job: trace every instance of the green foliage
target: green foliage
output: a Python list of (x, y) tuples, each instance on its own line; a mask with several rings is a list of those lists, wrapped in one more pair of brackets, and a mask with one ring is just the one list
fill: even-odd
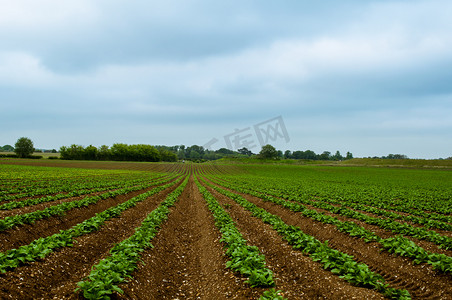
[(33, 143), (30, 138), (24, 137), (22, 137), (18, 139), (15, 145), (14, 150), (17, 156), (23, 158), (30, 156), (33, 152), (34, 151), (34, 147)]
[(302, 232), (300, 228), (288, 225), (282, 221), (280, 217), (274, 215), (248, 201), (241, 196), (205, 182), (207, 184), (219, 192), (235, 201), (243, 207), (248, 210), (256, 217), (271, 225), (277, 232), (283, 236), (294, 249), (298, 249), (310, 255), (313, 260), (321, 263), (325, 268), (338, 275), (345, 280), (350, 282), (355, 285), (374, 289), (380, 292), (389, 298), (400, 299), (409, 299), (409, 293), (405, 290), (400, 290), (389, 287), (382, 276), (370, 270), (367, 265), (355, 261), (352, 256), (331, 248), (328, 246), (327, 242), (323, 243), (313, 237)]
[(222, 234), (222, 239), (220, 240), (226, 244), (226, 254), (231, 260), (227, 262), (226, 267), (230, 268), (248, 277), (247, 283), (254, 287), (256, 286), (265, 287), (272, 286), (274, 285), (273, 274), (266, 266), (265, 257), (260, 253), (258, 248), (254, 246), (249, 246), (236, 227), (234, 222), (227, 212), (222, 208), (212, 194), (208, 192), (206, 188), (200, 184), (198, 180), (194, 179), (197, 185), (215, 219), (215, 224), (219, 229)]
[[(60, 203), (60, 204), (48, 207), (42, 210), (39, 210), (24, 214), (10, 216), (0, 220), (0, 231), (6, 230), (22, 224), (31, 224), (38, 220), (53, 216), (62, 215), (67, 211), (71, 209), (87, 206), (96, 203), (101, 200), (113, 197), (135, 191), (141, 190), (152, 185), (160, 184), (169, 180), (167, 177), (166, 179), (149, 183), (147, 182), (137, 185), (133, 181), (126, 184), (124, 188), (114, 190), (103, 193), (99, 195), (86, 197), (82, 199), (73, 201)], [(46, 197), (35, 200), (31, 199), (27, 205), (34, 204), (34, 201), (42, 202), (46, 202)], [(4, 204), (5, 208), (9, 208), (10, 205), (14, 207), (17, 204)]]
[(5, 145), (2, 147), (0, 147), (0, 151), (11, 152), (15, 151), (14, 150), (14, 147), (10, 145)]
[(272, 289), (265, 291), (259, 299), (260, 300), (287, 300), (287, 298), (284, 298), (281, 290), (275, 290), (273, 287)]
[(107, 298), (114, 293), (123, 293), (118, 284), (124, 282), (136, 268), (141, 253), (147, 248), (152, 247), (150, 241), (154, 238), (158, 231), (160, 224), (164, 222), (170, 212), (169, 208), (176, 202), (184, 189), (188, 181), (188, 177), (186, 177), (182, 184), (178, 188), (168, 195), (162, 203), (146, 217), (139, 228), (135, 229), (135, 234), (114, 246), (110, 251), (110, 256), (102, 260), (96, 265), (92, 269), (86, 280), (82, 281), (78, 283), (79, 288), (77, 290), (83, 291), (83, 296), (88, 299), (100, 299)]
[[(374, 241), (379, 242), (388, 251), (397, 255), (410, 257), (417, 263), (427, 263), (432, 265), (436, 269), (443, 272), (450, 272), (451, 257), (428, 252), (411, 241), (404, 237), (400, 236), (395, 239), (382, 239), (371, 231), (367, 230), (353, 222), (343, 222), (332, 216), (306, 208), (303, 204), (307, 204), (319, 208), (341, 215), (357, 219), (361, 221), (400, 233), (435, 242), (442, 247), (449, 249), (451, 241), (449, 237), (421, 228), (414, 227), (406, 223), (403, 224), (390, 220), (396, 218), (408, 218), (413, 221), (417, 220), (421, 224), (420, 219), (412, 216), (404, 216), (388, 211), (384, 213), (380, 210), (372, 208), (366, 205), (361, 205), (347, 202), (347, 206), (351, 206), (359, 210), (369, 211), (376, 214), (385, 214), (390, 219), (383, 219), (377, 218), (349, 209), (344, 206), (345, 200), (341, 198), (339, 201), (332, 201), (332, 194), (322, 201), (316, 201), (309, 199), (312, 197), (301, 197), (301, 190), (295, 188), (292, 194), (290, 186), (284, 183), (280, 184), (281, 177), (277, 177), (279, 182), (270, 187), (271, 179), (263, 180), (263, 184), (259, 185), (255, 178), (252, 184), (242, 184), (238, 183), (232, 184), (222, 180), (219, 184), (235, 190), (261, 198), (265, 201), (269, 201), (283, 206), (293, 211), (298, 212), (305, 216), (321, 222), (335, 225), (339, 230), (363, 239), (367, 242)], [(449, 228), (449, 224), (432, 220), (422, 219), (429, 226), (437, 226), (441, 228)], [(327, 185), (324, 182), (323, 186), (324, 190)], [(335, 206), (327, 202), (334, 202)]]
[(161, 156), (163, 154), (165, 161), (175, 161), (175, 156), (171, 153), (164, 151), (159, 152), (154, 146), (141, 144), (135, 145), (130, 145), (119, 143), (113, 145), (110, 149), (104, 145), (98, 148), (91, 145), (86, 147), (74, 144), (68, 147), (62, 146), (60, 150), (61, 159), (70, 160), (105, 160), (128, 161), (146, 161), (155, 162), (163, 160)]
[(268, 145), (264, 145), (259, 153), (259, 157), (265, 159), (276, 159), (279, 157), (278, 152), (272, 145), (266, 144)]
[[(78, 237), (97, 230), (108, 220), (119, 215), (124, 211), (135, 206), (138, 202), (142, 201), (155, 194), (177, 183), (179, 180), (155, 188), (130, 199), (123, 203), (105, 210), (97, 214), (93, 217), (82, 222), (66, 230), (63, 230), (56, 234), (44, 238), (40, 238), (27, 245), (22, 246), (16, 249), (13, 249), (0, 254), (0, 273), (5, 273), (9, 270), (16, 268), (22, 264), (44, 258), (58, 248), (72, 246), (74, 238)], [(23, 222), (33, 222), (29, 220)], [(114, 196), (114, 193), (108, 197)], [(2, 225), (1, 221), (0, 226)]]

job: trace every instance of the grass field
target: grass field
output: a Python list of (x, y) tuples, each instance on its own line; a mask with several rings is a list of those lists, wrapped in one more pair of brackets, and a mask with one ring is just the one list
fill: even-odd
[[(38, 156), (42, 156), (45, 160), (45, 158), (54, 157), (60, 157), (60, 154), (58, 153), (49, 153), (35, 152), (31, 155)], [(16, 154), (13, 152), (4, 152), (0, 151), (0, 155), (7, 155)]]
[(0, 159), (0, 299), (101, 299), (105, 297), (118, 299), (452, 299), (452, 175), (451, 170), (439, 168), (397, 168), (358, 166), (239, 164), (146, 163)]

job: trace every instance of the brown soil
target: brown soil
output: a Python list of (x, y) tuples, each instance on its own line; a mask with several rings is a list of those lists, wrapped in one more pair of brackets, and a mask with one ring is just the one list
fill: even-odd
[(117, 298), (128, 299), (245, 299), (256, 298), (262, 293), (262, 289), (253, 289), (244, 283), (244, 279), (225, 268), (226, 259), (222, 245), (219, 241), (221, 236), (214, 224), (214, 220), (197, 188), (191, 178), (179, 201), (173, 209), (167, 221), (152, 242), (154, 248), (144, 252), (142, 257), (144, 264), (140, 264), (136, 272), (132, 274), (133, 279), (129, 283), (120, 286), (126, 294)]
[(414, 265), (411, 259), (394, 256), (386, 252), (381, 252), (378, 243), (366, 243), (360, 239), (352, 237), (345, 233), (338, 231), (335, 226), (321, 223), (305, 217), (298, 213), (293, 212), (278, 205), (269, 202), (265, 202), (258, 198), (246, 194), (245, 198), (256, 205), (265, 209), (271, 213), (280, 216), (287, 224), (298, 226), (302, 231), (315, 237), (323, 242), (328, 241), (330, 246), (335, 249), (354, 256), (357, 261), (365, 263), (374, 271), (382, 275), (391, 286), (396, 288), (407, 289), (413, 298), (422, 299), (452, 299), (452, 276), (431, 270), (433, 269), (426, 264)]
[[(245, 282), (246, 278), (226, 268), (223, 245), (220, 241), (221, 235), (215, 226), (213, 217), (191, 177), (186, 188), (152, 243), (154, 247), (143, 252), (141, 257), (144, 263), (140, 263), (129, 281), (120, 285), (125, 294), (114, 294), (112, 299), (257, 299), (266, 289), (252, 288)], [(108, 255), (110, 249), (117, 243), (129, 237), (145, 218), (177, 186), (174, 186), (147, 199), (107, 222), (97, 231), (78, 238), (74, 246), (58, 249), (44, 259), (21, 266), (0, 276), (0, 299), (83, 299), (82, 295), (74, 292), (77, 283), (86, 277), (93, 266)], [(382, 295), (370, 289), (356, 287), (323, 269), (321, 264), (314, 262), (307, 256), (289, 246), (270, 226), (255, 218), (232, 200), (210, 189), (219, 202), (233, 218), (238, 228), (250, 245), (256, 245), (265, 256), (269, 268), (273, 271), (277, 290), (281, 290), (287, 299), (381, 299)], [(245, 194), (246, 199), (280, 217), (288, 224), (297, 226), (306, 233), (314, 236), (321, 241), (328, 241), (331, 247), (354, 256), (357, 261), (365, 263), (374, 271), (383, 275), (391, 287), (407, 289), (415, 299), (452, 299), (452, 276), (433, 271), (431, 267), (425, 264), (414, 266), (411, 259), (394, 256), (382, 251), (378, 243), (368, 243), (338, 231), (335, 226), (320, 223), (258, 198)], [(47, 236), (77, 224), (101, 211), (130, 199), (147, 189), (104, 200), (85, 208), (69, 210), (64, 216), (41, 220), (32, 225), (24, 225), (0, 233), (0, 251), (16, 248), (42, 236)], [(201, 170), (209, 174), (235, 173), (238, 167), (225, 168), (213, 165), (206, 167), (200, 164), (161, 164), (114, 162), (33, 161), (17, 160), (22, 164), (67, 167), (118, 169), (130, 169), (157, 172), (193, 172)], [(358, 223), (384, 237), (394, 234), (370, 225)]]
[(303, 255), (300, 251), (296, 251), (281, 238), (271, 227), (260, 220), (251, 216), (251, 214), (232, 200), (222, 195), (210, 188), (208, 189), (219, 201), (226, 209), (236, 223), (238, 228), (246, 240), (252, 245), (256, 245), (265, 256), (267, 265), (274, 273), (276, 288), (284, 291), (284, 296), (290, 299), (380, 299), (385, 298), (380, 294), (371, 290), (354, 286), (327, 271), (323, 269), (321, 265), (313, 261), (308, 257)]
[[(87, 219), (92, 217), (96, 214), (126, 201), (142, 193), (153, 189), (155, 186), (139, 191), (131, 192), (127, 194), (101, 200), (87, 207), (76, 208), (68, 211), (62, 216), (56, 216), (39, 220), (32, 224), (26, 224), (9, 229), (5, 231), (0, 231), (0, 251), (2, 252), (22, 246), (30, 243), (38, 237), (42, 237), (49, 236), (58, 232), (69, 228)], [(27, 208), (21, 208), (14, 211), (22, 210), (29, 209)], [(47, 205), (51, 205), (49, 202)]]
[(77, 283), (90, 273), (91, 267), (104, 257), (108, 255), (108, 251), (117, 243), (131, 236), (134, 232), (134, 228), (138, 227), (146, 216), (172, 191), (177, 187), (172, 187), (153, 196), (122, 213), (120, 217), (108, 221), (97, 231), (77, 238), (74, 247), (67, 247), (57, 250), (43, 260), (31, 263), (17, 268), (0, 276), (0, 299), (59, 299), (78, 298), (74, 292)]

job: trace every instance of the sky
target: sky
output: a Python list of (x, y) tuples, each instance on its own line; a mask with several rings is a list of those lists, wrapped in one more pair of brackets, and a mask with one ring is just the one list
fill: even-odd
[(101, 146), (116, 143), (161, 145), (200, 145), (213, 150), (225, 147), (236, 149), (245, 145), (256, 154), (264, 143), (269, 143), (281, 150), (339, 151), (344, 155), (348, 150), (356, 157), (404, 154), (411, 158), (444, 158), (452, 156), (452, 3), (446, 0), (368, 1), (361, 0), (327, 1), (233, 1), (177, 0), (155, 1), (81, 0), (0, 0), (0, 145), (14, 145), (19, 137), (29, 137), (37, 148), (50, 149), (72, 144)]

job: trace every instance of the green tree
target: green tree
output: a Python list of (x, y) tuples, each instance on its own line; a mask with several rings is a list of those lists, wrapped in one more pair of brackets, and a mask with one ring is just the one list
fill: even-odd
[(229, 155), (234, 154), (234, 151), (231, 150), (226, 148), (221, 148), (217, 150), (216, 149), (215, 153), (226, 155)]
[(292, 158), (292, 152), (290, 150), (286, 150), (284, 153), (284, 157), (285, 159), (289, 159)]
[(340, 161), (338, 160), (343, 160), (343, 156), (341, 155), (340, 151), (336, 151), (335, 155), (333, 157), (332, 156), (333, 160)]
[(245, 147), (242, 148), (237, 150), (237, 152), (243, 155), (245, 155), (249, 156), (253, 155), (252, 151), (249, 150)]
[(162, 149), (158, 149), (160, 154), (160, 157), (161, 161), (172, 162), (178, 161), (177, 160), (177, 155), (169, 150), (168, 149), (160, 148)]
[(351, 152), (347, 152), (346, 155), (346, 159), (349, 160), (347, 159), (352, 159), (353, 158), (353, 154)]
[(194, 159), (200, 159), (201, 157), (201, 155), (197, 151), (193, 149), (194, 150), (190, 150), (189, 154), (189, 158)]
[(99, 161), (100, 160), (108, 160), (110, 157), (110, 150), (108, 146), (107, 145), (103, 145), (99, 147), (97, 153)]
[(5, 145), (2, 147), (3, 151), (9, 152), (13, 152), (14, 151), (14, 147), (10, 145)]
[(266, 159), (274, 159), (278, 158), (278, 152), (272, 145), (268, 144), (264, 146), (263, 146), (259, 154), (260, 157)]
[(318, 159), (321, 160), (330, 160), (331, 158), (331, 152), (327, 151), (324, 151), (322, 154), (318, 155)]
[(90, 145), (84, 149), (83, 154), (83, 159), (88, 160), (96, 160), (98, 155), (98, 149), (94, 146)]
[(30, 138), (24, 137), (22, 137), (18, 139), (15, 145), (15, 149), (14, 150), (17, 156), (23, 158), (31, 155), (34, 151), (34, 147), (33, 143)]

